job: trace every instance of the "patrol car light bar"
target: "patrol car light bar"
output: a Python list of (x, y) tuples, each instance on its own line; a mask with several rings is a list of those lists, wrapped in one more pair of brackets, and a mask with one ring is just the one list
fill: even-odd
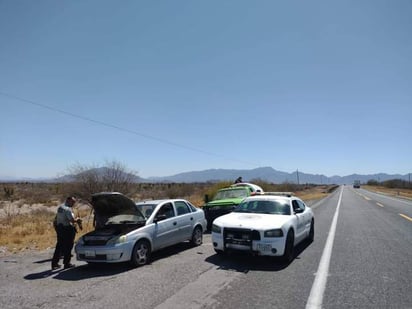
[(292, 192), (261, 192), (263, 193), (258, 193), (254, 195), (267, 195), (284, 196), (289, 197), (294, 196), (294, 193)]

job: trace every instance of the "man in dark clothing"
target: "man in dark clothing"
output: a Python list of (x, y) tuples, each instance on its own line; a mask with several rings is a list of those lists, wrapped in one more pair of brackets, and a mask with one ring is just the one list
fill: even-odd
[(70, 263), (71, 257), (71, 253), (74, 243), (76, 229), (74, 225), (76, 223), (81, 222), (81, 219), (75, 219), (72, 209), (77, 200), (73, 197), (68, 197), (63, 205), (62, 203), (58, 208), (55, 220), (55, 225), (57, 236), (57, 241), (54, 253), (52, 260), (52, 270), (58, 269), (62, 266), (58, 264), (61, 254), (63, 254), (63, 263), (65, 269), (70, 268), (76, 266)]
[(237, 184), (238, 183), (242, 183), (243, 182), (242, 177), (238, 177), (235, 181), (234, 183)]

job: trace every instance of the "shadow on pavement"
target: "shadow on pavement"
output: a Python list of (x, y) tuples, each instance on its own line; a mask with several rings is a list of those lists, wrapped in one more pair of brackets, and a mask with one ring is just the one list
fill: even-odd
[(50, 259), (46, 259), (32, 262), (38, 264), (51, 263), (52, 259), (53, 258), (48, 258)]
[(279, 257), (270, 257), (253, 255), (249, 253), (244, 253), (240, 251), (229, 251), (224, 254), (216, 254), (208, 257), (204, 260), (219, 267), (217, 269), (226, 270), (230, 270), (244, 273), (248, 273), (250, 271), (280, 271), (286, 268), (291, 264), (297, 259), (299, 259), (299, 255), (312, 243), (308, 241), (303, 241), (295, 247), (294, 256), (294, 260), (289, 263), (285, 262)]
[[(81, 262), (82, 264), (76, 267), (68, 269), (61, 268), (53, 271), (49, 269), (38, 273), (27, 274), (23, 279), (32, 280), (44, 279), (50, 277), (54, 279), (70, 281), (76, 281), (98, 277), (108, 277), (135, 269), (127, 262), (121, 263), (99, 263), (83, 264), (85, 262)], [(152, 253), (151, 263), (171, 256), (193, 248), (193, 246), (188, 242), (183, 242), (176, 245)], [(36, 263), (41, 264), (44, 263), (50, 263), (51, 259), (45, 259), (43, 260), (33, 262)], [(76, 260), (72, 262), (76, 264)]]
[(65, 269), (61, 268), (53, 271), (49, 269), (38, 273), (34, 273), (26, 275), (23, 279), (29, 280), (33, 280), (44, 279), (50, 277), (54, 279), (64, 280), (71, 281), (77, 281), (97, 277), (111, 276), (127, 271), (131, 269), (130, 265), (126, 263), (120, 263), (116, 264), (101, 264), (91, 265), (85, 264), (75, 267), (69, 269)]
[[(37, 273), (29, 274), (24, 277), (24, 279), (29, 280), (34, 280), (47, 278), (53, 275), (53, 271), (49, 269), (45, 271)], [(56, 273), (55, 271), (54, 273)]]
[(175, 255), (194, 248), (192, 244), (189, 242), (182, 242), (170, 247), (162, 249), (153, 253), (152, 254), (151, 260), (152, 262), (170, 257), (171, 256)]

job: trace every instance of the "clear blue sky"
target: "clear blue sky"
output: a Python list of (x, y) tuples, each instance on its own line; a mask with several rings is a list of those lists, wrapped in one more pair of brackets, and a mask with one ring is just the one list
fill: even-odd
[(0, 4), (0, 177), (52, 177), (63, 174), (73, 164), (102, 165), (106, 159), (119, 161), (142, 177), (161, 176), (213, 168), (248, 169), (265, 166), (286, 172), (299, 171), (329, 176), (383, 172), (404, 174), (412, 172), (412, 4), (411, 0), (383, 1), (149, 1), (24, 1), (2, 0)]

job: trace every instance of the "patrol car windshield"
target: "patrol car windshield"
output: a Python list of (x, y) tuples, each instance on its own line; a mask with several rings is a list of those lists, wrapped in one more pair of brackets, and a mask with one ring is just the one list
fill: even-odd
[(251, 200), (249, 201), (245, 201), (239, 204), (232, 212), (245, 213), (254, 213), (267, 214), (286, 215), (290, 215), (291, 213), (290, 207), (288, 203), (282, 201), (264, 200)]
[(218, 191), (213, 200), (218, 200), (234, 198), (241, 198), (246, 197), (248, 196), (248, 192), (247, 189), (234, 189), (232, 190), (226, 190)]

